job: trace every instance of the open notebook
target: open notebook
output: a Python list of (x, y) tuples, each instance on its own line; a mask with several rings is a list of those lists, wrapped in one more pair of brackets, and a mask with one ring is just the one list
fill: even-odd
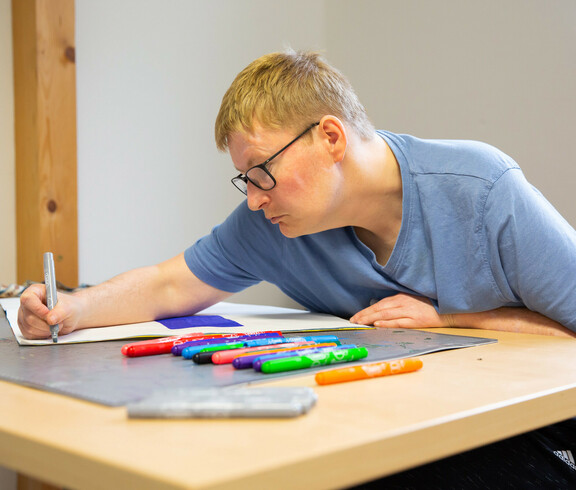
[[(238, 304), (223, 302), (206, 309), (196, 315), (156, 321), (80, 330), (63, 336), (59, 336), (58, 344), (92, 342), (133, 338), (160, 337), (175, 335), (182, 335), (195, 332), (222, 333), (244, 332), (248, 333), (266, 330), (273, 330), (285, 332), (297, 332), (364, 328), (334, 316), (293, 309), (269, 306)], [(18, 343), (22, 345), (53, 345), (51, 339), (29, 340), (23, 337), (17, 323), (17, 313), (19, 306), (19, 298), (0, 299), (0, 305), (5, 310), (7, 318)]]

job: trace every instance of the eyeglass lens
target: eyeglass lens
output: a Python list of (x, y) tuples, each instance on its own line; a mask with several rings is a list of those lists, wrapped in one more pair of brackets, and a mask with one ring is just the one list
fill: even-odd
[(242, 193), (247, 194), (247, 182), (249, 181), (259, 188), (266, 191), (275, 188), (276, 183), (269, 171), (265, 169), (266, 164), (276, 157), (315, 126), (321, 124), (318, 122), (311, 125), (275, 154), (262, 164), (249, 169), (244, 176), (240, 175), (232, 179), (232, 182)]

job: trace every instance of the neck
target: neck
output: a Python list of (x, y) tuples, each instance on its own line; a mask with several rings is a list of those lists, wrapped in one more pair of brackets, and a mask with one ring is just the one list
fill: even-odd
[(347, 178), (350, 185), (345, 206), (347, 210), (348, 224), (354, 227), (359, 239), (374, 251), (380, 264), (386, 262), (396, 242), (400, 230), (402, 219), (402, 180), (399, 166), (393, 153), (385, 141), (380, 136), (376, 135), (371, 141), (354, 146), (348, 157), (350, 165), (348, 167), (351, 173)]

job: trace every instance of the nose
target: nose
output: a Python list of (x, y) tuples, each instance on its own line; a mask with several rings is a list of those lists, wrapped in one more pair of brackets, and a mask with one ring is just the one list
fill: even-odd
[(247, 192), (247, 202), (249, 209), (253, 211), (257, 211), (263, 209), (268, 203), (270, 199), (269, 192), (261, 189), (250, 183), (248, 183)]

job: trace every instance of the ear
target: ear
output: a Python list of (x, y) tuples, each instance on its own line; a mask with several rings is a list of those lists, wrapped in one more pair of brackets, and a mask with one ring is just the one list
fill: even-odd
[(348, 142), (347, 137), (346, 130), (341, 120), (335, 116), (327, 115), (320, 120), (318, 134), (323, 144), (332, 157), (334, 162), (341, 162), (344, 158)]

